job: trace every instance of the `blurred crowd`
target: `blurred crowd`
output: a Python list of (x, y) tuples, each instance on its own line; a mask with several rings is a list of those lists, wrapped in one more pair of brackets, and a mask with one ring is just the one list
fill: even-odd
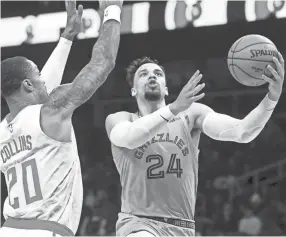
[[(286, 192), (284, 188), (286, 183), (282, 176), (279, 175), (280, 166), (285, 161), (286, 153), (281, 148), (278, 152), (278, 147), (264, 146), (261, 142), (263, 135), (267, 135), (262, 133), (256, 140), (248, 144), (235, 144), (229, 143), (217, 144), (209, 149), (202, 149), (209, 154), (202, 153), (200, 159), (200, 167), (198, 191), (199, 192), (196, 209), (196, 229), (198, 235), (248, 235), (252, 236), (261, 235), (286, 235)], [(214, 144), (218, 142), (210, 141)]]

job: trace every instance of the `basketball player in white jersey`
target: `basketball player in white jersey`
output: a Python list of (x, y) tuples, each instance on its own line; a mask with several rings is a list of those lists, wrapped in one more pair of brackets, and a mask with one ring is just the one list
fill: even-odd
[(116, 227), (117, 236), (193, 236), (195, 232), (194, 218), (197, 186), (198, 182), (198, 146), (201, 132), (216, 140), (246, 143), (254, 139), (261, 131), (269, 119), (281, 94), (284, 77), (284, 62), (280, 53), (279, 60), (274, 59), (277, 69), (277, 73), (272, 67), (268, 68), (273, 75), (273, 79), (263, 76), (265, 80), (269, 82), (269, 92), (257, 107), (255, 108), (242, 120), (214, 112), (210, 107), (195, 102), (204, 97), (204, 93), (198, 94), (204, 87), (204, 83), (197, 85), (203, 76), (197, 71), (182, 90), (174, 102), (166, 106), (165, 97), (168, 93), (164, 70), (156, 61), (146, 58), (135, 60), (127, 70), (127, 79), (132, 88), (131, 93), (136, 99), (139, 111), (133, 114), (124, 111), (109, 115), (106, 120), (106, 129), (112, 145), (112, 151), (114, 160), (119, 173), (122, 187), (122, 205)]
[[(0, 168), (5, 176), (9, 195), (4, 204), (4, 214), (6, 221), (0, 232), (0, 236), (73, 236), (78, 228), (82, 204), (82, 185), (80, 165), (71, 119), (74, 110), (89, 99), (104, 81), (114, 67), (120, 39), (120, 20), (122, 1), (112, 1), (102, 0), (99, 7), (104, 11), (103, 23), (100, 35), (93, 48), (91, 59), (72, 82), (58, 87), (48, 95), (44, 82), (41, 78), (37, 65), (23, 57), (15, 57), (4, 60), (1, 64), (1, 91), (8, 104), (10, 112), (0, 124)], [(80, 5), (77, 11), (75, 1), (70, 1), (74, 17), (81, 17), (83, 9)]]

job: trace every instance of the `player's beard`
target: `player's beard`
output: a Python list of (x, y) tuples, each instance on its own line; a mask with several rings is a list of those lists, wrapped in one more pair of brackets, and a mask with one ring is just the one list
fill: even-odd
[(145, 99), (148, 101), (156, 101), (160, 100), (161, 96), (161, 91), (159, 90), (157, 91), (146, 91), (145, 94)]

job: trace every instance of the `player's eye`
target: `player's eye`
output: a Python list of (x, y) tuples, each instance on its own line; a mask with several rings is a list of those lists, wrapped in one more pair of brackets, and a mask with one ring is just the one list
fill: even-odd
[(141, 73), (140, 76), (146, 76), (148, 74), (145, 72), (143, 73)]
[(158, 76), (162, 76), (163, 74), (160, 72), (159, 72), (154, 73)]

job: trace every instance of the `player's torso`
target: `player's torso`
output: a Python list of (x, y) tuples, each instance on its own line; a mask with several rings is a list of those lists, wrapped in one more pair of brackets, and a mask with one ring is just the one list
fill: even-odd
[[(153, 216), (174, 217), (193, 220), (197, 186), (198, 156), (197, 141), (194, 142), (191, 135), (188, 120), (181, 114), (158, 131), (156, 135), (142, 146), (133, 150), (112, 146), (113, 155), (116, 165), (121, 177), (122, 191), (122, 212), (132, 213), (132, 214)], [(132, 115), (135, 119), (137, 115)]]
[(9, 195), (4, 204), (4, 214), (5, 218), (10, 217), (32, 219), (48, 220), (57, 222), (66, 226), (75, 232), (78, 226), (82, 205), (82, 187), (81, 170), (74, 133), (72, 130), (72, 142), (66, 143), (62, 143), (54, 140), (45, 135), (42, 131), (39, 123), (40, 109), (41, 105), (36, 105), (27, 107), (21, 111), (9, 125), (6, 120), (2, 121), (0, 127), (0, 169), (4, 173)]

